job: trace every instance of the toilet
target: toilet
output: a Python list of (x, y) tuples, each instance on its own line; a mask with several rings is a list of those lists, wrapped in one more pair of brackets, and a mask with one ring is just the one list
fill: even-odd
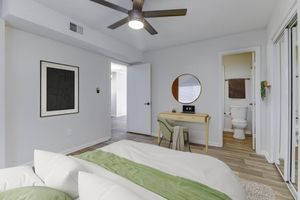
[(233, 137), (237, 139), (244, 140), (245, 138), (245, 129), (247, 126), (247, 109), (249, 109), (245, 106), (232, 106), (230, 107), (231, 113), (232, 124), (234, 132), (234, 133)]

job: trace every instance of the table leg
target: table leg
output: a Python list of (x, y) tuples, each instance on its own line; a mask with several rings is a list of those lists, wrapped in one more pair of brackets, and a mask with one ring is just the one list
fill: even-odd
[(205, 151), (208, 152), (208, 147), (209, 133), (209, 117), (206, 121), (206, 129), (205, 127), (206, 131), (205, 129), (206, 137), (206, 144)]
[(157, 140), (159, 141), (157, 141), (159, 145), (160, 141), (160, 126), (158, 124), (158, 126), (157, 138), (158, 136)]

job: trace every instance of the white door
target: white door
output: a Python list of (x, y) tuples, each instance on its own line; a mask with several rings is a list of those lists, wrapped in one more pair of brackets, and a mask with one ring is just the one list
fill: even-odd
[(136, 65), (132, 65), (127, 68), (127, 131), (130, 132), (138, 133), (142, 134), (151, 135), (151, 68), (150, 64), (140, 64)]
[(298, 170), (298, 161), (297, 163), (298, 157), (298, 127), (299, 126), (298, 119), (298, 90), (299, 92), (298, 83), (298, 61), (297, 56), (298, 52), (297, 37), (297, 26), (296, 26), (292, 28), (292, 52), (291, 50), (292, 56), (292, 86), (292, 139), (292, 146), (291, 151), (292, 157), (291, 162), (292, 160), (291, 173), (291, 182), (297, 185), (298, 179), (297, 168)]
[(256, 56), (255, 52), (252, 52), (252, 61), (251, 78), (251, 102), (250, 104), (252, 112), (252, 149), (255, 150), (256, 148)]
[(279, 150), (278, 154), (279, 160), (279, 167), (283, 175), (284, 180), (288, 182), (289, 176), (289, 158), (290, 154), (289, 147), (290, 134), (291, 126), (290, 128), (291, 122), (291, 94), (290, 90), (291, 86), (291, 81), (290, 72), (289, 67), (290, 69), (289, 58), (289, 31), (286, 29), (283, 35), (279, 42), (280, 54), (280, 78), (281, 86), (280, 91), (281, 95), (280, 100), (281, 103), (280, 108), (280, 125), (279, 146)]

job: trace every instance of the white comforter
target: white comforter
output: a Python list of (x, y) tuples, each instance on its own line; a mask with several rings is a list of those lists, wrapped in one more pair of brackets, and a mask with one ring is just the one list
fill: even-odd
[[(199, 182), (226, 194), (234, 200), (245, 200), (245, 193), (240, 182), (233, 172), (226, 164), (219, 160), (210, 156), (177, 151), (172, 150), (148, 144), (140, 143), (132, 141), (123, 140), (101, 148), (102, 150), (113, 153), (121, 157), (123, 157), (138, 163), (143, 164), (162, 171), (173, 175), (182, 177)], [(108, 178), (120, 184), (133, 192), (145, 198), (145, 199), (154, 200), (164, 199), (156, 194), (145, 189), (131, 182), (126, 179), (112, 173), (92, 163), (74, 158), (80, 162), (91, 172)]]

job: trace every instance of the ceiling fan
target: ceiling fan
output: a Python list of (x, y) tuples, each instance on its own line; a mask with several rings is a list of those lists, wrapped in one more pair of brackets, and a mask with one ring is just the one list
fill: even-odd
[(132, 0), (133, 4), (133, 8), (130, 10), (104, 0), (90, 0), (94, 2), (110, 8), (124, 13), (129, 15), (127, 17), (109, 26), (108, 27), (108, 28), (113, 29), (115, 29), (127, 23), (132, 29), (140, 29), (144, 28), (152, 35), (154, 35), (158, 33), (146, 19), (147, 18), (164, 17), (185, 16), (187, 12), (187, 9), (183, 9), (163, 10), (147, 11), (143, 11), (144, 0)]

